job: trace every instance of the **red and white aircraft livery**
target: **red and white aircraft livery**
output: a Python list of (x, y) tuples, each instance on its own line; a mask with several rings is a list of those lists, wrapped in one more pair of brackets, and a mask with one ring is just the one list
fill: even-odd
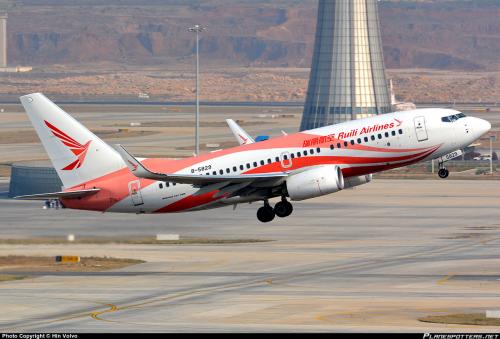
[[(231, 128), (243, 137), (240, 146), (179, 160), (150, 158), (136, 159), (120, 146), (111, 147), (40, 93), (20, 97), (22, 103), (64, 185), (62, 192), (17, 197), (21, 199), (59, 199), (66, 208), (107, 212), (136, 213), (174, 213), (215, 208), (263, 200), (263, 207), (259, 208), (257, 216), (260, 221), (268, 222), (277, 217), (288, 217), (294, 208), (287, 198), (297, 201), (318, 197), (370, 182), (374, 173), (432, 159), (439, 159), (440, 177), (448, 177), (444, 162), (461, 154), (461, 150), (490, 130), (490, 123), (450, 109), (424, 109), (387, 114), (278, 137), (262, 142), (253, 142), (237, 125)], [(269, 198), (282, 197), (273, 209), (269, 203)]]

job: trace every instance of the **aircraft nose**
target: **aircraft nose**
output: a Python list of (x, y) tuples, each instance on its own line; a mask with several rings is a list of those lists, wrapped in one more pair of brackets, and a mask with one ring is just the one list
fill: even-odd
[(477, 136), (481, 136), (490, 131), (491, 127), (491, 123), (485, 120), (477, 118), (475, 118), (474, 121), (473, 127), (473, 131), (479, 135)]

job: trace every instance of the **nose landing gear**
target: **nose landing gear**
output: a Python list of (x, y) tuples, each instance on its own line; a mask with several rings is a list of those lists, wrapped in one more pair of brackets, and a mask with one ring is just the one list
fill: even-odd
[(465, 153), (461, 150), (457, 150), (457, 151), (452, 152), (445, 155), (437, 159), (438, 161), (439, 167), (438, 176), (443, 179), (445, 179), (450, 175), (449, 170), (445, 167), (445, 163), (460, 156), (464, 154)]
[(291, 215), (293, 211), (293, 205), (284, 198), (282, 198), (282, 201), (278, 202), (273, 209), (267, 200), (264, 201), (264, 206), (258, 209), (257, 213), (257, 217), (260, 222), (266, 223), (270, 222), (275, 219), (276, 216), (283, 218), (287, 217)]
[(442, 179), (446, 179), (449, 175), (449, 170), (443, 167), (444, 168), (439, 169), (438, 174), (438, 176)]

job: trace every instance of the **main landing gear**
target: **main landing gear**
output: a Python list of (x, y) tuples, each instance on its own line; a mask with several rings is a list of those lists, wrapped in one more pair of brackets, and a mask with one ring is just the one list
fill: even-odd
[(271, 222), (277, 216), (281, 218), (287, 217), (291, 215), (293, 211), (293, 205), (289, 202), (283, 196), (282, 200), (275, 205), (274, 210), (270, 205), (267, 199), (266, 201), (265, 199), (264, 206), (260, 208), (257, 212), (257, 216), (258, 220), (264, 223)]

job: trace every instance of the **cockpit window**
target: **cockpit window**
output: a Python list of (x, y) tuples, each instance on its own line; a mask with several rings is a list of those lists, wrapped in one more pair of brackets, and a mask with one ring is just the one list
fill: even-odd
[(464, 118), (467, 116), (463, 113), (459, 113), (459, 114), (452, 115), (445, 117), (442, 118), (442, 121), (445, 122), (453, 122), (458, 120), (462, 118)]

